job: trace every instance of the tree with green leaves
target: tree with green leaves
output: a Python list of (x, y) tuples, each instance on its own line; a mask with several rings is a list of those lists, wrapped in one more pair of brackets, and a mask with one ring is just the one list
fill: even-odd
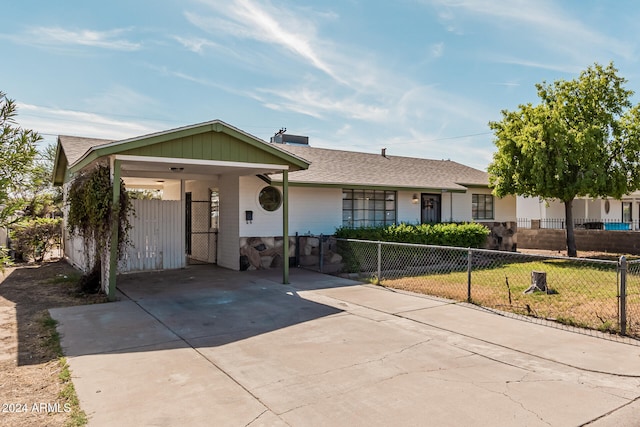
[(572, 80), (558, 80), (550, 84), (544, 82), (535, 86), (541, 103), (521, 105), (516, 111), (502, 111), (502, 120), (488, 123), (494, 133), (497, 150), (489, 167), (490, 183), (496, 196), (514, 195), (533, 196), (548, 200), (555, 199), (565, 203), (567, 254), (573, 257), (577, 255), (573, 223), (572, 203), (576, 197), (610, 197), (619, 199), (623, 196), (640, 188), (640, 169), (637, 164), (640, 154), (640, 107), (631, 103), (632, 91), (625, 88), (626, 79), (619, 77), (613, 63), (605, 67), (596, 63), (580, 73), (579, 78)]
[(55, 145), (50, 144), (38, 151), (27, 174), (25, 176), (25, 184), (20, 188), (15, 190), (14, 195), (15, 202), (22, 202), (23, 206), (22, 208), (24, 219), (48, 218), (61, 216), (62, 212), (63, 196), (61, 187), (54, 187), (52, 183), (52, 177), (55, 158)]
[[(37, 153), (37, 143), (41, 140), (41, 136), (34, 131), (21, 128), (16, 121), (16, 105), (14, 100), (7, 98), (5, 93), (0, 92), (0, 227), (7, 227), (15, 218), (15, 213), (24, 206), (24, 201), (14, 196), (26, 185), (32, 170), (34, 159)], [(6, 257), (0, 252), (0, 270), (7, 260)]]
[(16, 121), (16, 106), (15, 101), (8, 98), (0, 91), (0, 226), (5, 226), (10, 222), (15, 212), (23, 207), (24, 202), (20, 197), (13, 197), (24, 188), (29, 180), (32, 172), (35, 158), (37, 154), (37, 143), (43, 138), (34, 131), (21, 128)]

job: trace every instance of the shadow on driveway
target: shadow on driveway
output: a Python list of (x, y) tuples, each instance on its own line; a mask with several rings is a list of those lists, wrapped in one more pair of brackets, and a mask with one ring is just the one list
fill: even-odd
[[(278, 283), (282, 279), (272, 272), (258, 271), (253, 273), (232, 271), (209, 265), (200, 265), (180, 270), (122, 275), (118, 280), (119, 302), (66, 309), (62, 312), (51, 311), (54, 317), (64, 313), (60, 332), (70, 339), (64, 340), (64, 350), (67, 357), (110, 352), (131, 352), (185, 347), (184, 342), (192, 346), (192, 340), (198, 340), (198, 345), (211, 347), (223, 345), (319, 318), (339, 314), (342, 310), (298, 297), (296, 288)], [(318, 289), (352, 285), (354, 282), (306, 272), (302, 270), (292, 270), (292, 278), (304, 276), (304, 287)]]
[(81, 405), (94, 425), (291, 425), (318, 426), (349, 425), (443, 425), (514, 426), (584, 425), (600, 420), (598, 427), (633, 425), (640, 415), (640, 348), (506, 318), (446, 301), (386, 289), (301, 270), (291, 271), (291, 285), (282, 285), (276, 271), (235, 272), (208, 266), (196, 266), (177, 271), (130, 275), (119, 277), (120, 302), (50, 311), (59, 324)]

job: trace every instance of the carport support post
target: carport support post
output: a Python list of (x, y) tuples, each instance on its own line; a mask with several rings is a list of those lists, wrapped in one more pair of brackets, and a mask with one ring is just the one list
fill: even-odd
[(112, 207), (111, 230), (109, 245), (110, 252), (109, 257), (108, 292), (108, 299), (111, 301), (115, 300), (116, 279), (117, 275), (118, 251), (119, 227), (119, 220), (120, 196), (120, 190), (121, 170), (120, 165), (121, 161), (116, 159), (112, 161), (112, 186), (113, 192)]
[(283, 212), (282, 211), (283, 219), (283, 284), (289, 284), (289, 235), (288, 224), (289, 220), (288, 215), (288, 191), (289, 187), (288, 180), (288, 170), (283, 170), (283, 202), (282, 206)]

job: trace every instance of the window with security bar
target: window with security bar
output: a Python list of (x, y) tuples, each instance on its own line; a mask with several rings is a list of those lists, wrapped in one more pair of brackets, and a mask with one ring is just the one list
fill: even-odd
[(472, 220), (490, 220), (494, 219), (494, 196), (486, 194), (472, 194)]
[(343, 219), (342, 224), (346, 227), (357, 228), (381, 225), (390, 225), (396, 223), (396, 214), (397, 210), (396, 201), (396, 192), (383, 190), (367, 190), (343, 189)]

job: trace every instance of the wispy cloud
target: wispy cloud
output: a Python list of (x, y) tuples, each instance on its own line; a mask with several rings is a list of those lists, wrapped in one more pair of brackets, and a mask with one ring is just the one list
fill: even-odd
[(82, 101), (86, 108), (91, 109), (97, 109), (105, 114), (120, 115), (129, 115), (133, 117), (140, 118), (144, 116), (152, 115), (162, 107), (164, 101), (159, 101), (136, 90), (121, 84), (112, 84), (102, 89)]
[[(379, 97), (396, 90), (390, 86), (404, 79), (378, 65), (375, 58), (362, 49), (356, 53), (356, 48), (332, 42), (330, 36), (320, 37), (320, 24), (339, 18), (334, 12), (312, 10), (307, 7), (294, 7), (250, 0), (200, 0), (215, 13), (185, 11), (186, 19), (196, 27), (216, 37), (222, 37), (239, 42), (246, 41), (263, 43), (267, 47), (259, 49), (263, 59), (261, 67), (281, 76), (296, 74), (298, 83), (295, 88), (258, 88), (251, 90), (249, 95), (271, 109), (293, 111), (314, 117), (325, 117), (329, 114), (345, 114), (349, 117), (368, 120), (385, 114), (369, 98), (373, 96)], [(235, 44), (237, 49), (245, 49), (247, 58), (255, 57), (255, 44)], [(216, 40), (219, 46), (226, 43)], [(238, 52), (228, 54), (241, 56)], [(210, 81), (203, 84), (211, 85)]]
[[(500, 25), (512, 27), (517, 26), (519, 35), (524, 37), (535, 38), (538, 43), (549, 49), (565, 53), (571, 57), (575, 57), (587, 53), (592, 57), (594, 50), (608, 52), (626, 59), (632, 59), (635, 54), (633, 45), (627, 41), (618, 39), (605, 35), (594, 28), (583, 23), (565, 12), (561, 7), (562, 3), (545, 0), (539, 0), (534, 2), (527, 0), (514, 0), (506, 2), (497, 2), (493, 0), (416, 0), (422, 3), (433, 5), (439, 9), (438, 15), (446, 27), (455, 27), (461, 24), (455, 12), (460, 13), (467, 20), (485, 20), (493, 26)], [(575, 58), (583, 62), (585, 58)]]
[[(268, 1), (258, 2), (254, 0), (199, 0), (208, 8), (197, 13), (189, 11), (185, 12), (185, 16), (190, 23), (207, 33), (239, 42), (233, 48), (246, 50), (247, 56), (262, 55), (261, 68), (268, 67), (273, 71), (282, 75), (294, 68), (300, 77), (310, 73), (319, 78), (321, 74), (348, 90), (361, 91), (379, 91), (382, 83), (401, 78), (391, 73), (385, 73), (383, 65), (384, 59), (377, 59), (370, 49), (359, 46), (351, 46), (343, 41), (334, 41), (330, 34), (322, 34), (322, 25), (341, 19), (335, 12), (290, 4), (274, 4)], [(240, 44), (243, 41), (261, 43), (264, 47), (257, 49), (255, 43)]]
[[(237, 88), (235, 92), (251, 98), (272, 110), (305, 115), (321, 120), (325, 123), (340, 122), (341, 126), (333, 131), (349, 140), (356, 121), (365, 122), (368, 127), (385, 133), (392, 128), (396, 134), (404, 134), (414, 124), (423, 129), (432, 129), (436, 134), (461, 131), (451, 127), (461, 120), (470, 126), (486, 128), (486, 107), (411, 79), (403, 69), (394, 69), (396, 65), (386, 57), (379, 57), (367, 47), (353, 46), (333, 40), (331, 33), (323, 33), (323, 25), (329, 20), (340, 20), (339, 16), (331, 12), (322, 12), (290, 4), (286, 6), (250, 0), (200, 0), (206, 6), (203, 10), (185, 12), (186, 19), (193, 25), (207, 34), (210, 39), (220, 46), (231, 44), (238, 51), (234, 54), (243, 57), (259, 49), (264, 56), (273, 58), (282, 71), (275, 70), (274, 76), (295, 76), (295, 79), (277, 78), (271, 86), (263, 83), (256, 87)], [(220, 86), (215, 81), (174, 71), (167, 71), (175, 76), (211, 87)], [(435, 43), (428, 46), (431, 59), (444, 55), (445, 43)], [(373, 132), (369, 138), (360, 138), (365, 144), (383, 137)], [(228, 87), (218, 87), (230, 93), (235, 90)], [(271, 65), (262, 65), (263, 70)]]
[(118, 140), (149, 133), (167, 128), (167, 124), (147, 122), (138, 119), (126, 120), (118, 119), (99, 114), (23, 103), (18, 103), (21, 126), (42, 133), (53, 135), (71, 135)]
[(404, 93), (397, 105), (397, 114), (408, 123), (413, 123), (417, 122), (428, 123), (433, 130), (439, 126), (444, 126), (452, 121), (463, 121), (478, 128), (485, 128), (488, 120), (487, 111), (491, 111), (486, 106), (466, 98), (440, 89), (436, 86), (415, 86)]
[(143, 48), (140, 43), (132, 42), (121, 37), (131, 30), (125, 29), (115, 29), (104, 31), (99, 31), (86, 29), (72, 30), (56, 27), (33, 27), (22, 33), (10, 37), (13, 41), (24, 44), (48, 47), (67, 47), (78, 46), (93, 47), (110, 50), (125, 51), (135, 51)]
[(315, 23), (303, 15), (295, 14), (291, 8), (283, 6), (278, 6), (268, 3), (260, 3), (249, 0), (222, 1), (214, 0), (202, 0), (223, 16), (206, 17), (190, 12), (185, 13), (186, 18), (194, 25), (208, 32), (222, 32), (238, 37), (276, 45), (301, 58), (312, 66), (341, 82), (341, 77), (322, 56), (320, 46), (320, 41), (315, 36)]
[(561, 72), (561, 73), (576, 74), (584, 67), (584, 64), (576, 65), (553, 63), (546, 63), (534, 61), (526, 59), (504, 56), (506, 55), (487, 55), (486, 58), (495, 62), (499, 62), (501, 63), (515, 65), (531, 68), (535, 68)]
[(321, 118), (328, 114), (341, 116), (352, 119), (377, 122), (386, 121), (390, 113), (388, 109), (381, 104), (367, 103), (359, 100), (355, 97), (341, 97), (329, 96), (324, 92), (304, 87), (292, 90), (286, 91), (267, 89), (262, 89), (254, 96), (258, 99), (262, 101), (270, 99), (279, 99), (280, 108), (285, 108), (291, 111), (301, 111), (314, 117)]
[(192, 37), (190, 38), (186, 37), (174, 36), (173, 38), (177, 41), (183, 46), (187, 49), (195, 53), (202, 54), (206, 47), (218, 48), (222, 47), (219, 44), (207, 39), (196, 37)]
[(503, 86), (512, 88), (513, 87), (517, 87), (521, 86), (521, 84), (516, 82), (510, 81), (506, 81), (508, 82), (499, 82), (489, 83), (492, 85), (499, 86)]
[(431, 45), (431, 55), (433, 58), (437, 58), (441, 57), (444, 53), (444, 47), (445, 47), (443, 42), (439, 42), (441, 43), (436, 43)]
[(213, 80), (208, 78), (195, 76), (181, 71), (173, 70), (165, 66), (161, 67), (147, 64), (149, 68), (163, 75), (174, 77), (200, 85), (207, 87), (213, 88), (240, 96), (249, 96), (247, 90), (237, 90), (231, 86), (217, 80)]

